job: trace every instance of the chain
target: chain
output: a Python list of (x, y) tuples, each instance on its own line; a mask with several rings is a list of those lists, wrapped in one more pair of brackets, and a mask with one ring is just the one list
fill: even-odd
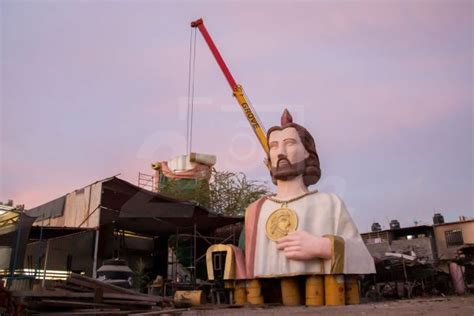
[(318, 190), (313, 190), (315, 191), (310, 191), (293, 198), (288, 200), (283, 200), (277, 199), (273, 197), (272, 197), (267, 198), (271, 201), (284, 205), (288, 205), (287, 204), (302, 198), (308, 195), (310, 195), (318, 192)]

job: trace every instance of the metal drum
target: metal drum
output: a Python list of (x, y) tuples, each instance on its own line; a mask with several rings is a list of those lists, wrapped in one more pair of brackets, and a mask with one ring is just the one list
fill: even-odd
[(324, 288), (324, 276), (320, 275), (315, 275), (311, 276), (307, 276), (306, 281), (306, 306), (320, 306), (324, 305), (324, 298), (325, 293)]
[(345, 278), (345, 304), (347, 305), (360, 304), (359, 289), (358, 280), (357, 276), (350, 275), (346, 275)]
[(288, 306), (296, 306), (301, 305), (301, 297), (297, 280), (295, 277), (287, 277), (281, 279), (281, 288), (283, 305)]
[(345, 305), (345, 292), (344, 279), (344, 275), (325, 275), (325, 305)]
[(260, 280), (254, 279), (253, 280), (249, 280), (247, 283), (247, 299), (250, 304), (258, 305), (263, 304), (263, 297), (261, 293), (261, 285), (259, 281)]

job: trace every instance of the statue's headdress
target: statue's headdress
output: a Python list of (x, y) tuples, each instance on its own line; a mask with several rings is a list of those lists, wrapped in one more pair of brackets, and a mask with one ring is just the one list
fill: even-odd
[[(267, 133), (267, 141), (269, 141), (269, 137), (272, 132), (276, 130), (282, 130), (291, 127), (295, 128), (299, 136), (302, 143), (309, 154), (309, 156), (306, 160), (306, 166), (305, 171), (303, 175), (304, 182), (306, 186), (317, 183), (321, 176), (321, 171), (320, 167), (319, 158), (316, 149), (315, 142), (311, 134), (302, 126), (298, 124), (293, 122), (293, 118), (290, 113), (286, 108), (282, 113), (280, 122), (281, 126), (274, 126), (269, 129)], [(271, 171), (271, 166), (270, 159), (269, 155), (267, 155), (267, 166)], [(272, 180), (274, 184), (276, 184), (276, 180), (272, 175)]]
[(286, 107), (281, 116), (281, 125), (282, 127), (288, 124), (293, 123), (293, 119), (291, 115), (287, 109), (286, 110)]

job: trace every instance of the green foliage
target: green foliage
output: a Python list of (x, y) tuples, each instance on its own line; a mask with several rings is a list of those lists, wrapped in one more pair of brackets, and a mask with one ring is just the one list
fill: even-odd
[(146, 264), (141, 257), (140, 259), (136, 261), (132, 270), (134, 274), (133, 273), (132, 283), (132, 287), (137, 290), (141, 292), (143, 292), (147, 285), (150, 281), (150, 277), (146, 271)]
[(269, 193), (265, 183), (260, 181), (248, 180), (245, 174), (241, 172), (236, 173), (227, 171), (220, 172), (213, 169), (209, 185), (203, 180), (174, 180), (164, 182), (160, 187), (160, 193), (167, 195), (174, 198), (194, 201), (215, 212), (229, 216), (243, 216), (245, 208), (254, 201), (264, 195)]
[(167, 179), (167, 180), (160, 183), (160, 193), (176, 199), (192, 201), (196, 202), (203, 206), (208, 208), (210, 207), (209, 192), (209, 186), (206, 180), (183, 179), (171, 180)]
[(241, 172), (237, 173), (226, 171), (222, 172), (218, 172), (214, 170), (210, 185), (210, 201), (211, 207), (215, 212), (224, 214), (230, 216), (243, 216), (247, 206), (262, 196), (268, 194), (269, 192), (264, 182), (252, 180), (248, 180), (245, 174)]

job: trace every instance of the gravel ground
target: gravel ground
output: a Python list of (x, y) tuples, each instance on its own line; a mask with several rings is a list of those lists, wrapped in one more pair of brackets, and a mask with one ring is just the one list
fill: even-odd
[(332, 307), (328, 306), (320, 307), (286, 307), (280, 306), (258, 307), (240, 307), (220, 309), (219, 308), (206, 310), (188, 310), (181, 315), (191, 316), (206, 315), (220, 316), (233, 315), (280, 315), (336, 315), (340, 316), (347, 315), (361, 315), (368, 316), (375, 315), (390, 316), (407, 315), (454, 316), (474, 316), (474, 296), (470, 295), (471, 296), (432, 298), (391, 301), (345, 306), (338, 306)]

